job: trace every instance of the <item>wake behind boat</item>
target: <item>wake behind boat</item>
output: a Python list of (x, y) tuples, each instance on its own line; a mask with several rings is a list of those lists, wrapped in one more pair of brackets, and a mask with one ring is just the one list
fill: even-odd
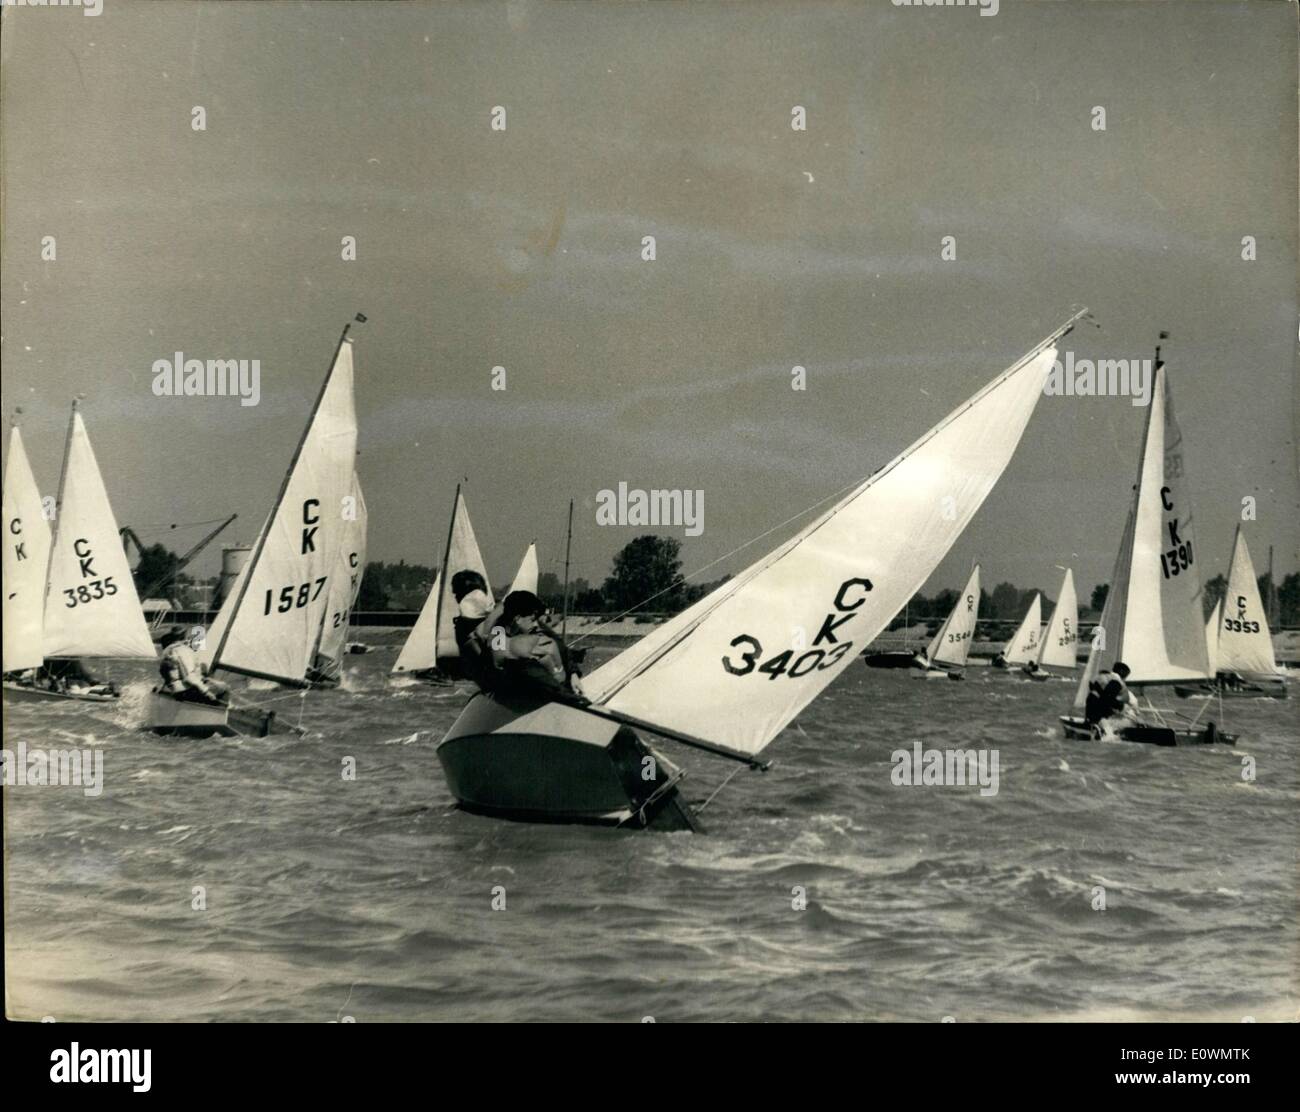
[[(653, 826), (655, 806), (685, 811), (678, 770), (665, 769), (653, 750), (635, 750), (628, 730), (653, 734), (757, 768), (768, 766), (760, 756), (784, 729), (899, 613), (954, 544), (1006, 467), (1036, 405), (1056, 355), (1055, 342), (1084, 315), (1081, 311), (888, 464), (867, 478), (789, 540), (591, 673), (582, 684), (591, 705), (551, 704), (535, 709), (485, 697), (473, 698), (436, 750), (450, 789), (461, 807), (525, 821), (604, 822), (613, 825)], [(628, 753), (641, 760), (640, 781), (626, 779)], [(791, 630), (817, 631), (808, 644), (791, 645)], [(962, 490), (955, 514), (945, 495)]]

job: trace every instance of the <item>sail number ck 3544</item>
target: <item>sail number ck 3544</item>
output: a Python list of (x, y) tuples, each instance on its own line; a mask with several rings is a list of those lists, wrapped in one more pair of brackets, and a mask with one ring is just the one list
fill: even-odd
[[(843, 582), (836, 593), (833, 612), (826, 615), (810, 648), (797, 655), (795, 649), (783, 650), (763, 661), (763, 646), (757, 638), (748, 634), (740, 634), (729, 643), (737, 652), (722, 656), (721, 662), (725, 671), (734, 676), (761, 674), (772, 680), (783, 675), (789, 678), (798, 678), (832, 667), (850, 653), (854, 643), (838, 639), (837, 631), (852, 619), (866, 600), (866, 593), (872, 590), (870, 579), (852, 578)], [(824, 644), (831, 647), (818, 648)]]

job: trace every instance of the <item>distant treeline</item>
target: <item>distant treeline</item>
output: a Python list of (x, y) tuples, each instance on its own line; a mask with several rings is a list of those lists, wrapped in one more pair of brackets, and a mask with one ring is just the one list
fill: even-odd
[[(696, 583), (683, 582), (679, 542), (673, 538), (645, 535), (633, 539), (616, 555), (610, 575), (598, 586), (578, 577), (569, 583), (569, 612), (596, 614), (672, 614), (684, 609), (731, 577)], [(361, 611), (413, 611), (421, 609), (437, 572), (426, 565), (372, 561), (364, 569), (357, 609)], [(176, 567), (180, 559), (159, 543), (145, 548), (134, 576), (138, 590), (162, 580), (156, 591), (171, 595), (194, 582)], [(1038, 588), (1021, 588), (1004, 581), (989, 591), (981, 590), (979, 611), (980, 621), (1020, 621)], [(960, 592), (946, 588), (933, 596), (915, 595), (893, 625), (944, 618), (956, 604)], [(1285, 576), (1277, 591), (1278, 628), (1300, 627), (1300, 572)], [(552, 572), (541, 573), (537, 591), (543, 602), (557, 612), (563, 608), (563, 582)], [(1204, 584), (1204, 614), (1206, 618), (1227, 589), (1226, 577), (1220, 574)], [(1099, 618), (1109, 587), (1101, 583), (1093, 589), (1087, 607), (1080, 606), (1083, 620)], [(1260, 595), (1268, 606), (1269, 578), (1266, 574), (1258, 579)], [(1044, 619), (1056, 603), (1043, 591)], [(499, 596), (509, 584), (496, 584), (493, 589)]]

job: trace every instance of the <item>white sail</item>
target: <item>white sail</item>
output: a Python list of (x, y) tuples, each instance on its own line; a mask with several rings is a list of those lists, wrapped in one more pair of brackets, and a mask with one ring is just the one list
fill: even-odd
[(1040, 648), (1041, 634), (1041, 593), (1036, 591), (1021, 622), (1004, 648), (1002, 654), (1005, 661), (1010, 664), (1023, 664), (1035, 659)]
[(1168, 388), (1167, 373), (1162, 363), (1156, 367), (1154, 387), (1148, 413), (1134, 506), (1131, 542), (1110, 590), (1120, 592), (1124, 606), (1115, 610), (1099, 665), (1106, 670), (1121, 659), (1130, 669), (1129, 684), (1156, 684), (1209, 678), (1210, 672), (1206, 653), (1200, 572), (1194, 540), (1193, 517), (1181, 437)]
[(442, 572), (438, 571), (415, 624), (401, 650), (392, 670), (394, 674), (432, 669), (436, 666), (436, 635), (438, 602), (441, 594)]
[(151, 658), (156, 655), (140, 603), (118, 527), (82, 417), (74, 404), (61, 480), (49, 564), (44, 613), (43, 643), (44, 657), (70, 657)]
[(1078, 614), (1077, 597), (1072, 570), (1066, 568), (1056, 604), (1040, 647), (1038, 659), (1039, 666), (1072, 669), (1077, 666), (1078, 637)]
[(351, 515), (345, 515), (343, 542), (339, 550), (335, 571), (329, 586), (329, 599), (325, 611), (318, 650), (318, 654), (340, 664), (347, 637), (349, 622), (359, 592), (366, 559), (367, 529), (367, 512), (358, 477), (353, 473)]
[(967, 525), (1007, 465), (1039, 397), (1056, 353), (1049, 339), (783, 545), (586, 677), (583, 688), (594, 701), (628, 720), (690, 738), (715, 750), (745, 757), (758, 753), (878, 635), (927, 579)]
[(926, 659), (931, 662), (964, 667), (967, 661), (977, 622), (980, 594), (980, 567), (976, 564), (965, 587), (947, 618), (926, 650)]
[(1218, 672), (1218, 640), (1224, 609), (1224, 601), (1221, 597), (1212, 610), (1207, 620), (1205, 629), (1207, 653), (1210, 672)]
[(43, 513), (41, 499), (22, 441), (20, 430), (15, 426), (11, 433), (3, 489), (3, 526), (4, 530), (2, 575), (3, 587), (3, 672), (20, 671), (40, 666), (43, 659), (42, 634), (46, 579), (50, 548), (50, 529)]
[(1252, 675), (1276, 675), (1277, 667), (1270, 631), (1253, 564), (1240, 525), (1236, 533), (1221, 621), (1218, 628), (1216, 663), (1219, 670)]
[(232, 593), (230, 616), (214, 649), (213, 667), (284, 682), (302, 684), (312, 658), (349, 524), (346, 519), (356, 454), (357, 432), (353, 388), (352, 343), (342, 339), (277, 501), (268, 518), (251, 559)]
[(455, 658), (459, 656), (453, 622), (458, 610), (458, 604), (452, 592), (452, 578), (460, 571), (471, 570), (479, 573), (483, 577), (490, 606), (495, 605), (487, 573), (475, 536), (464, 497), (458, 486), (455, 500), (446, 554), (441, 572), (441, 583), (438, 597), (436, 646), (438, 658)]
[(1075, 694), (1074, 709), (1081, 711), (1085, 709), (1089, 686), (1102, 669), (1103, 659), (1108, 660), (1107, 667), (1114, 662), (1115, 656), (1108, 651), (1112, 637), (1116, 636), (1117, 615), (1122, 614), (1126, 606), (1126, 585), (1121, 576), (1131, 559), (1135, 512), (1130, 508), (1127, 517), (1115, 563), (1100, 617), (1092, 632), (1088, 657)]
[(524, 590), (536, 594), (538, 586), (539, 571), (536, 547), (535, 542), (530, 544), (514, 577), (507, 593), (519, 590)]

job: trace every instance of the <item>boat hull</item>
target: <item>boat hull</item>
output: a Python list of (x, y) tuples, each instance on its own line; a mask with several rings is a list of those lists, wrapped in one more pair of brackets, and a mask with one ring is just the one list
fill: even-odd
[[(1234, 745), (1238, 736), (1220, 731), (1214, 722), (1209, 722), (1204, 727), (1184, 728), (1150, 725), (1133, 725), (1123, 727), (1114, 733), (1115, 740), (1166, 747), (1180, 747), (1221, 743)], [(1094, 727), (1088, 724), (1084, 718), (1077, 716), (1061, 716), (1060, 720), (1066, 737), (1075, 740), (1099, 740), (1099, 736)]]
[(148, 714), (148, 729), (157, 735), (199, 738), (218, 736), (230, 737), (237, 736), (264, 737), (276, 731), (275, 712), (249, 708), (240, 708), (182, 700), (155, 691), (151, 693)]
[(1177, 695), (1184, 698), (1220, 697), (1225, 698), (1260, 698), (1287, 699), (1289, 694), (1285, 677), (1242, 677), (1232, 680), (1221, 676), (1214, 681), (1195, 685), (1176, 685), (1174, 690)]
[(863, 657), (864, 664), (868, 667), (886, 669), (906, 669), (914, 666), (916, 653), (909, 652), (893, 651), (867, 654)]
[(52, 701), (76, 701), (98, 703), (117, 703), (121, 695), (62, 692), (47, 690), (10, 682), (3, 682), (3, 697), (5, 701), (31, 702)]
[(701, 830), (698, 820), (677, 789), (682, 773), (625, 726), (560, 702), (544, 703), (475, 694), (436, 749), (450, 790), (461, 809), (488, 816), (526, 822), (590, 824), (664, 830)]

